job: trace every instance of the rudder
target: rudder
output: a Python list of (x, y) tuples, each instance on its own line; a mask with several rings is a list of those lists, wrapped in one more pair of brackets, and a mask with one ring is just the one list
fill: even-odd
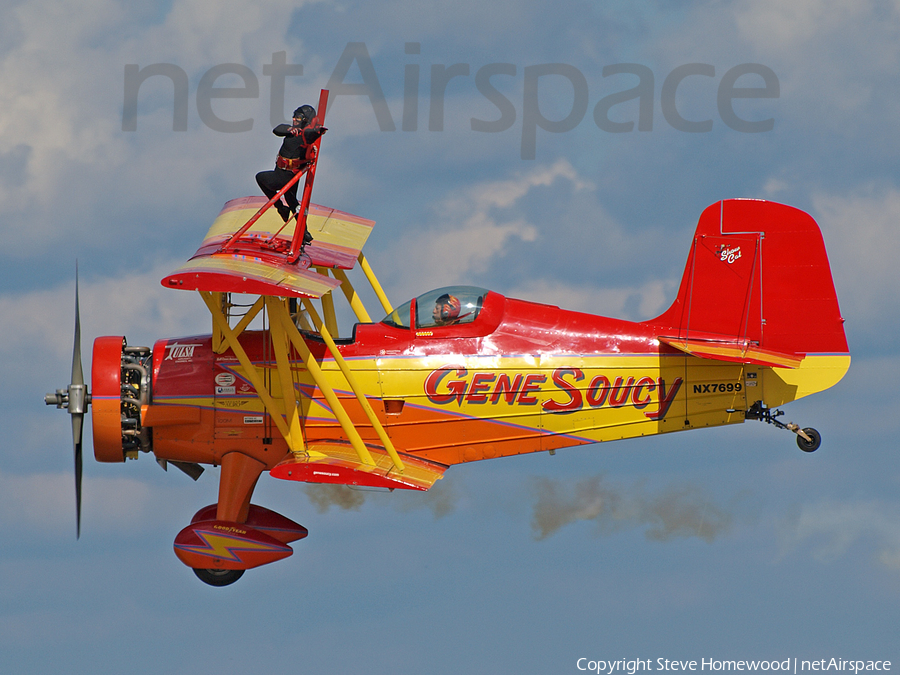
[[(666, 312), (647, 323), (659, 326), (661, 339), (694, 354), (696, 345), (743, 345), (744, 359), (727, 350), (699, 355), (726, 360), (789, 366), (793, 355), (799, 359), (810, 354), (848, 354), (843, 324), (822, 235), (814, 219), (799, 209), (769, 201), (733, 199), (719, 202), (707, 208), (700, 217), (676, 300)], [(761, 355), (757, 361), (745, 356), (748, 352)]]

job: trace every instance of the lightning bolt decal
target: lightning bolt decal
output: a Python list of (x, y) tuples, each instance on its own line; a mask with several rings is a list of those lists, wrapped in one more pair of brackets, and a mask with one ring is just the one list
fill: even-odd
[(189, 555), (197, 555), (242, 564), (247, 563), (246, 556), (240, 555), (248, 553), (265, 556), (272, 556), (283, 557), (291, 553), (293, 549), (278, 542), (268, 543), (255, 538), (253, 534), (267, 536), (248, 529), (240, 529), (235, 532), (226, 532), (234, 527), (221, 525), (213, 525), (212, 527), (222, 531), (216, 531), (209, 529), (190, 528), (195, 536), (201, 540), (202, 544), (187, 544), (176, 540), (175, 549)]

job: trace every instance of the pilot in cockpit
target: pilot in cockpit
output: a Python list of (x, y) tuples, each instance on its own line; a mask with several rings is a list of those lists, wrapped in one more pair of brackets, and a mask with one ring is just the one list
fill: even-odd
[(460, 319), (461, 304), (458, 298), (448, 293), (445, 293), (436, 299), (433, 311), (433, 319), (435, 325), (440, 326), (455, 325)]

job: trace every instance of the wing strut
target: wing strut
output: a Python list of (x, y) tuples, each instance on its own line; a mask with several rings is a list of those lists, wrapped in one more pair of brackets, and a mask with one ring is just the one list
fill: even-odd
[[(220, 352), (230, 347), (294, 455), (307, 453), (300, 417), (300, 402), (293, 382), (288, 343), (297, 350), (307, 370), (320, 390), (363, 465), (374, 467), (376, 463), (340, 400), (327, 380), (291, 317), (285, 297), (261, 296), (252, 309), (263, 303), (271, 319), (270, 328), (276, 367), (282, 393), (283, 406), (279, 406), (266, 387), (264, 382), (238, 339), (242, 325), (249, 321), (246, 316), (235, 329), (230, 328), (219, 294), (200, 291), (200, 294), (212, 316), (216, 334), (221, 338)], [(303, 305), (326, 345), (329, 353), (338, 366), (396, 469), (402, 473), (405, 466), (387, 433), (370, 404), (351, 369), (337, 347), (329, 329), (309, 299), (303, 299)]]
[(361, 268), (370, 284), (385, 312), (388, 316), (393, 312), (393, 308), (365, 256), (361, 250), (357, 258)]
[[(244, 315), (234, 328), (233, 332), (235, 336), (240, 335), (264, 307), (264, 297), (260, 296)], [(225, 341), (223, 333), (214, 320), (212, 328), (212, 348), (215, 353), (220, 354), (224, 352), (230, 345)], [(211, 294), (215, 303), (221, 308), (227, 318), (229, 307), (229, 298), (230, 294), (221, 292), (213, 292)]]
[[(354, 484), (427, 489), (444, 470), (406, 455), (402, 460), (368, 399), (356, 375), (344, 359), (333, 338), (339, 334), (332, 290), (339, 286), (359, 322), (373, 321), (345, 272), (358, 263), (383, 309), (389, 314), (394, 310), (361, 250), (375, 222), (350, 214), (309, 203), (318, 158), (319, 140), (310, 148), (301, 207), (292, 233), (269, 214), (263, 215), (280, 195), (257, 208), (262, 199), (250, 197), (227, 202), (195, 255), (181, 268), (162, 280), (166, 287), (198, 290), (213, 319), (212, 348), (217, 355), (231, 350), (293, 456), (286, 475), (290, 476), (295, 465), (334, 461), (353, 473)], [(297, 374), (304, 368), (320, 392), (350, 445), (342, 440), (311, 446), (307, 442), (301, 392), (297, 385)], [(334, 360), (384, 449), (374, 444), (369, 450), (334, 388), (313, 353), (297, 326), (321, 338), (326, 348), (325, 356)], [(262, 310), (270, 318), (269, 333), (275, 362), (263, 364), (262, 369), (273, 367), (280, 397), (241, 344), (240, 337)], [(231, 293), (259, 296), (232, 328)], [(315, 239), (300, 260), (300, 250), (309, 215)], [(324, 121), (328, 92), (321, 91), (317, 123)], [(312, 303), (313, 298), (321, 301), (321, 315)], [(300, 299), (304, 309), (292, 314)], [(298, 354), (303, 365), (292, 361)]]
[(289, 436), (285, 438), (292, 452), (297, 453), (299, 449), (306, 450), (300, 419), (300, 408), (297, 391), (294, 385), (289, 355), (289, 341), (287, 335), (274, 315), (273, 305), (279, 305), (283, 308), (283, 300), (267, 296), (264, 300), (267, 309), (273, 320), (270, 324), (270, 332), (276, 363), (276, 369), (280, 382), (285, 415), (288, 421), (289, 429)]
[[(351, 370), (338, 349), (327, 327), (318, 316), (312, 303), (304, 298), (303, 303), (313, 320), (335, 361), (339, 367), (383, 445), (391, 458), (396, 468), (400, 471), (404, 471), (404, 465), (393, 444), (374, 412), (368, 400), (363, 393)], [(297, 337), (303, 342), (298, 332)]]
[(332, 271), (335, 278), (341, 281), (341, 288), (347, 300), (359, 321), (363, 323), (371, 323), (372, 320), (367, 311), (359, 296), (353, 287), (344, 271), (335, 267)]
[[(274, 342), (277, 336), (287, 338), (299, 353), (308, 371), (323, 394), (332, 411), (357, 454), (362, 464), (375, 467), (375, 462), (336, 394), (324, 376), (320, 367), (291, 319), (284, 300), (270, 296), (265, 299), (271, 320), (271, 327)], [(291, 446), (292, 453), (299, 454), (307, 450), (302, 447)], [(277, 364), (281, 371), (281, 365)]]
[[(256, 391), (265, 408), (271, 412), (271, 417), (284, 438), (290, 443), (291, 432), (284, 420), (275, 401), (269, 393), (262, 378), (239, 341), (238, 335), (229, 325), (221, 306), (221, 302), (217, 302), (214, 292), (198, 291), (210, 312), (214, 324), (222, 336), (225, 342), (232, 350), (244, 370), (249, 381)], [(291, 446), (292, 451), (297, 450)]]
[[(261, 297), (272, 320), (270, 328), (284, 405), (278, 406), (240, 342), (237, 334), (229, 325), (221, 306), (214, 294), (201, 291), (200, 293), (212, 316), (214, 324), (238, 360), (278, 429), (295, 455), (306, 453), (299, 412), (299, 402), (291, 374), (292, 370), (287, 347), (288, 341), (297, 349), (308, 371), (321, 391), (363, 465), (375, 467), (375, 462), (347, 413), (290, 317), (285, 299), (269, 296)], [(389, 439), (363, 396), (367, 413), (385, 439), (390, 443)], [(403, 466), (391, 444), (392, 459), (399, 470)], [(328, 350), (339, 353), (332, 340)], [(321, 329), (328, 333), (323, 324)], [(314, 318), (319, 322), (317, 313)], [(362, 395), (357, 391), (358, 398)]]

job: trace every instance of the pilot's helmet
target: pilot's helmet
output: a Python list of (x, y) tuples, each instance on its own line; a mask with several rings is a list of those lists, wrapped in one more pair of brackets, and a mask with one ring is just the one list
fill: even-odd
[(316, 115), (316, 109), (309, 105), (303, 105), (295, 110), (292, 117), (300, 121), (300, 126), (304, 127), (310, 123)]
[(445, 293), (435, 300), (434, 319), (442, 324), (446, 324), (454, 322), (459, 318), (461, 310), (461, 304), (458, 298), (450, 294)]

